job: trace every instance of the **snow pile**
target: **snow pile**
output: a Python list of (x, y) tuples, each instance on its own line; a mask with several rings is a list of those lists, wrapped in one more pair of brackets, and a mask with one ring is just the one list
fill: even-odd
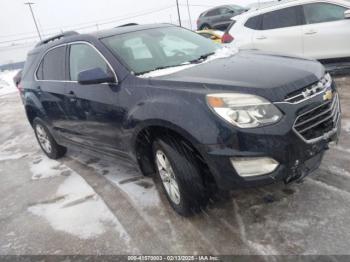
[(187, 63), (183, 64), (183, 65), (171, 67), (163, 69), (155, 70), (145, 74), (138, 76), (139, 77), (144, 78), (157, 77), (172, 74), (192, 67), (218, 59), (226, 58), (234, 55), (238, 53), (238, 49), (232, 46), (224, 46), (216, 51), (213, 55), (209, 56), (204, 62), (200, 63), (191, 64)]
[(27, 155), (23, 153), (18, 153), (3, 151), (4, 152), (0, 152), (0, 161), (16, 160), (21, 158)]
[[(28, 208), (28, 211), (34, 214), (45, 218), (55, 230), (63, 231), (78, 237), (81, 239), (89, 239), (94, 238), (106, 232), (113, 230), (117, 231), (122, 239), (129, 243), (130, 238), (123, 227), (104, 202), (85, 181), (84, 179), (74, 172), (72, 170), (71, 173), (59, 187), (55, 195), (52, 200), (46, 201)], [(60, 166), (58, 162), (56, 161), (56, 166)]]
[(0, 72), (0, 96), (15, 92), (17, 91), (17, 89), (13, 81), (13, 77), (16, 75), (19, 70), (12, 70), (10, 71), (6, 71)]
[(62, 175), (68, 175), (71, 173), (69, 169), (64, 165), (54, 160), (44, 157), (45, 158), (40, 158), (34, 161), (30, 169), (33, 175), (31, 180), (35, 180), (47, 178), (54, 177)]

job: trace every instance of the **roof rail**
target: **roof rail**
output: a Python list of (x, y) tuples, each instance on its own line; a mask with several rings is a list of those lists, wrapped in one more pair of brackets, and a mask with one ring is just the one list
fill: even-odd
[(130, 26), (140, 25), (136, 23), (126, 23), (128, 24), (124, 24), (116, 27), (116, 28)]
[(76, 35), (80, 34), (74, 31), (66, 31), (68, 32), (63, 32), (59, 34), (45, 39), (39, 42), (35, 47), (37, 47), (48, 43), (53, 41), (61, 39), (61, 38), (75, 35)]
[(299, 0), (270, 0), (272, 1), (261, 2), (255, 3), (250, 5), (250, 10), (248, 11), (255, 11), (280, 5), (293, 2)]

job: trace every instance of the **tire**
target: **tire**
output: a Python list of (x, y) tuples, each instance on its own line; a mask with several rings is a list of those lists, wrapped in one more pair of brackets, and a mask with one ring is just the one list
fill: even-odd
[(207, 30), (212, 28), (207, 24), (203, 24), (200, 28), (200, 30)]
[(60, 158), (64, 156), (67, 150), (67, 148), (60, 145), (55, 141), (49, 130), (46, 126), (44, 122), (39, 118), (35, 118), (33, 121), (33, 126), (36, 138), (43, 152), (51, 159), (56, 159)]
[[(181, 140), (170, 137), (164, 137), (166, 138), (157, 139), (153, 144), (153, 153), (156, 172), (156, 182), (160, 184), (170, 204), (175, 211), (182, 216), (189, 216), (199, 212), (204, 208), (205, 208), (209, 200), (208, 193), (204, 185), (204, 182), (201, 175), (201, 171), (197, 164), (197, 160), (191, 151), (181, 141)], [(164, 162), (167, 161), (170, 167), (170, 176), (166, 177), (165, 173), (167, 172), (158, 160), (163, 158), (162, 153), (165, 157)], [(173, 184), (175, 181), (177, 185), (177, 189)]]

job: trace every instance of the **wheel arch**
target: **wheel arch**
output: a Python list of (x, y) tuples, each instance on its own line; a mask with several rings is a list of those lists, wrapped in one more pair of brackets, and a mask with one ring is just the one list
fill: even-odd
[(179, 141), (183, 141), (184, 146), (185, 146), (194, 153), (199, 164), (207, 181), (211, 183), (215, 183), (215, 180), (213, 176), (210, 172), (204, 157), (199, 146), (198, 140), (186, 131), (179, 127), (171, 123), (164, 121), (151, 121), (139, 127), (133, 139), (133, 150), (138, 164), (142, 173), (147, 176), (150, 175), (154, 175), (155, 169), (153, 158), (152, 145), (155, 139), (164, 136), (170, 136), (175, 138)]

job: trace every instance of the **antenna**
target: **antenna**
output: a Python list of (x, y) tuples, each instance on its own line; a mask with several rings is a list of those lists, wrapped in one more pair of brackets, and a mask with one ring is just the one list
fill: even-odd
[(36, 4), (32, 2), (27, 2), (23, 4), (30, 6), (29, 7), (30, 11), (32, 15), (32, 17), (34, 21), (37, 31), (37, 32), (39, 36), (40, 40), (42, 40), (42, 39), (37, 23), (34, 13), (32, 9), (32, 5)]

